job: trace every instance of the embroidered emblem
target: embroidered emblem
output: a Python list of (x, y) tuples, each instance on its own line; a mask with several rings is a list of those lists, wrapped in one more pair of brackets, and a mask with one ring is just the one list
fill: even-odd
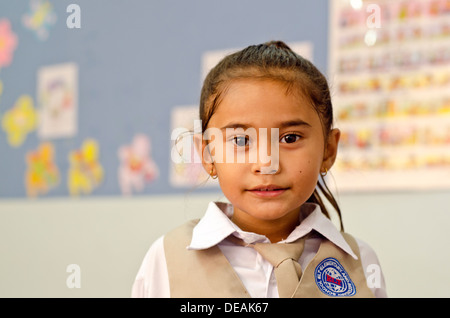
[(356, 294), (356, 287), (343, 267), (335, 258), (326, 258), (320, 262), (315, 269), (314, 275), (316, 284), (323, 293), (329, 296), (336, 297), (348, 296), (352, 296)]

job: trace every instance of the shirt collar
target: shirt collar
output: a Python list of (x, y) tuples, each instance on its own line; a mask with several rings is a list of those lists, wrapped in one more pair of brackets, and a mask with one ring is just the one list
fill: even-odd
[[(248, 244), (259, 242), (270, 242), (264, 235), (243, 231), (230, 220), (233, 213), (233, 208), (231, 204), (220, 202), (210, 202), (204, 216), (194, 228), (191, 242), (187, 249), (197, 250), (206, 249), (218, 244), (227, 237), (232, 234), (241, 239)], [(312, 203), (304, 203), (301, 208), (301, 214), (302, 222), (295, 228), (284, 242), (289, 243), (294, 241), (304, 236), (314, 230), (336, 245), (357, 260), (357, 257), (343, 237), (331, 221), (322, 213), (319, 205)]]

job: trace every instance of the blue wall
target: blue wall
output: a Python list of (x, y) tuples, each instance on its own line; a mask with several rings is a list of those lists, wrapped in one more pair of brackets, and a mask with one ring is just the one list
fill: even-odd
[[(169, 183), (170, 147), (170, 114), (173, 107), (179, 105), (197, 104), (199, 99), (201, 71), (201, 57), (204, 51), (242, 47), (275, 39), (287, 41), (311, 41), (314, 47), (314, 63), (326, 73), (328, 30), (328, 2), (324, 0), (315, 1), (287, 0), (276, 1), (264, 0), (230, 0), (224, 1), (202, 0), (159, 0), (107, 0), (52, 1), (58, 22), (49, 29), (49, 38), (44, 41), (39, 40), (34, 33), (24, 27), (21, 21), (22, 17), (29, 9), (29, 1), (2, 1), (0, 3), (0, 19), (6, 18), (10, 20), (13, 32), (18, 35), (18, 45), (11, 65), (0, 70), (0, 79), (3, 83), (3, 93), (0, 98), (0, 117), (13, 106), (18, 97), (23, 94), (28, 94), (36, 100), (37, 71), (40, 67), (59, 63), (74, 62), (79, 65), (79, 89), (78, 134), (72, 138), (51, 140), (56, 148), (56, 163), (61, 173), (61, 184), (44, 196), (68, 196), (67, 173), (69, 166), (67, 157), (69, 152), (80, 147), (85, 138), (94, 138), (100, 143), (100, 160), (105, 170), (105, 179), (101, 186), (94, 191), (92, 195), (120, 195), (117, 177), (118, 158), (117, 151), (119, 146), (130, 143), (136, 133), (146, 133), (152, 140), (152, 155), (161, 172), (159, 178), (145, 189), (144, 194), (180, 193), (187, 190), (172, 188)], [(19, 148), (13, 148), (7, 143), (5, 131), (0, 130), (0, 197), (26, 197), (24, 178), (26, 167), (25, 156), (28, 151), (36, 149), (41, 141), (34, 131)], [(70, 3), (77, 3), (81, 9), (81, 29), (69, 29), (66, 25), (67, 14), (66, 9)]]

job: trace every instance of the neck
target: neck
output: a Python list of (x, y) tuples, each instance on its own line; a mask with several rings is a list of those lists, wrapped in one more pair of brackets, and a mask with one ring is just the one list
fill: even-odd
[(259, 234), (264, 235), (269, 239), (271, 243), (275, 243), (286, 239), (289, 235), (295, 228), (300, 222), (299, 217), (299, 209), (291, 212), (281, 218), (268, 220), (262, 219), (258, 219), (251, 216), (244, 212), (238, 211), (235, 210), (231, 220), (244, 231), (251, 232)]

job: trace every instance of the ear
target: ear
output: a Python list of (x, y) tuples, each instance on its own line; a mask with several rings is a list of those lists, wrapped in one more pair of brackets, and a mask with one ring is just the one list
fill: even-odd
[(207, 140), (204, 140), (202, 134), (194, 134), (193, 139), (194, 145), (197, 152), (201, 159), (202, 164), (208, 175), (213, 167), (213, 161), (212, 156), (208, 147), (208, 145)]
[(341, 133), (339, 129), (332, 129), (328, 135), (328, 139), (325, 146), (326, 146), (323, 160), (322, 165), (322, 170), (330, 170), (336, 160), (339, 141)]

